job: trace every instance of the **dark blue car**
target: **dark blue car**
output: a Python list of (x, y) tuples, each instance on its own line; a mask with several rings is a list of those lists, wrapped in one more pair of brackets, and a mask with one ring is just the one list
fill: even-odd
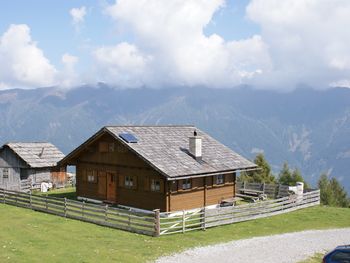
[(350, 245), (346, 245), (344, 246), (339, 246), (337, 247), (332, 251), (325, 255), (323, 259), (323, 263), (350, 263)]

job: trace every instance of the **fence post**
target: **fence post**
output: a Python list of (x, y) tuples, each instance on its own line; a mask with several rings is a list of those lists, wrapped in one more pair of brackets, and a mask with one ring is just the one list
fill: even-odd
[(64, 217), (68, 216), (67, 215), (67, 199), (68, 198), (64, 197)]
[(32, 210), (32, 192), (30, 191), (29, 195), (30, 201), (29, 199), (30, 203), (30, 207)]
[(48, 212), (48, 203), (47, 196), (46, 194), (45, 201), (46, 205), (46, 209)]
[(83, 201), (82, 206), (82, 217), (84, 217), (84, 213), (85, 201)]
[(183, 211), (182, 216), (182, 233), (185, 233), (185, 212), (183, 209), (182, 213)]
[(108, 204), (106, 204), (105, 207), (105, 221), (107, 221), (108, 217), (107, 218), (108, 208)]
[(202, 218), (202, 229), (205, 230), (206, 230), (206, 209), (204, 206), (203, 211), (203, 212), (201, 216)]
[(265, 193), (265, 181), (263, 184), (263, 189), (262, 190), (264, 195)]
[(154, 226), (154, 235), (155, 237), (159, 237), (160, 235), (160, 210), (158, 209), (153, 210), (154, 212), (155, 225)]

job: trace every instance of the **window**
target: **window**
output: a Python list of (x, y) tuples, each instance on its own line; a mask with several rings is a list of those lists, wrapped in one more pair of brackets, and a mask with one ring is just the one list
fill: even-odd
[(159, 192), (160, 190), (160, 181), (155, 179), (152, 179), (151, 182), (151, 191)]
[(7, 168), (3, 168), (3, 172), (2, 170), (3, 174), (3, 179), (8, 179), (9, 175), (9, 169)]
[(190, 189), (191, 189), (191, 180), (189, 179), (184, 179), (183, 181), (182, 188), (183, 190)]
[(215, 182), (217, 185), (224, 184), (224, 175), (222, 174), (218, 175), (216, 175), (215, 178)]
[(88, 175), (88, 179), (87, 177), (88, 182), (93, 183), (95, 180), (95, 176), (93, 175)]
[(115, 145), (112, 141), (112, 143), (108, 143), (108, 151), (110, 152), (114, 152), (115, 150)]
[(350, 256), (350, 252), (348, 251), (338, 251), (334, 253), (331, 257), (331, 261), (334, 262), (349, 262)]
[(132, 188), (134, 184), (133, 177), (131, 176), (125, 176), (125, 187)]
[(97, 183), (97, 171), (93, 170), (89, 170), (87, 173), (87, 182), (92, 183)]

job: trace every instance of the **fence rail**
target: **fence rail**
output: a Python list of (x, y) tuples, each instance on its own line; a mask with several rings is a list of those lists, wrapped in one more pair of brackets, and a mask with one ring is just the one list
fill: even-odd
[(256, 219), (280, 214), (320, 204), (320, 191), (316, 190), (305, 193), (301, 196), (293, 195), (271, 200), (230, 207), (210, 208), (202, 208), (188, 211), (170, 212), (159, 213), (159, 210), (151, 211), (131, 211), (126, 209), (111, 207), (107, 205), (100, 205), (62, 198), (34, 195), (34, 194), (2, 189), (0, 187), (0, 202), (7, 204), (52, 214), (68, 218), (75, 219), (101, 225), (146, 235), (155, 236), (186, 232), (195, 230), (204, 229), (216, 226)]
[(266, 194), (269, 198), (277, 198), (289, 196), (289, 186), (287, 185), (278, 184), (258, 183), (240, 182), (236, 182), (236, 193), (240, 193), (242, 189), (263, 191), (261, 193)]
[(109, 205), (100, 205), (82, 202), (69, 199), (35, 195), (30, 193), (26, 193), (10, 190), (0, 189), (0, 202), (7, 204), (52, 214), (68, 218), (75, 219), (101, 225), (147, 235), (153, 236), (157, 235), (157, 222), (159, 222), (159, 211), (152, 211), (148, 212), (138, 211), (137, 212), (108, 206)]
[(172, 213), (160, 213), (160, 235), (164, 235), (178, 233), (182, 233), (199, 229), (204, 229), (216, 226), (235, 223), (245, 221), (276, 215), (320, 204), (320, 190), (315, 190), (303, 194), (303, 196), (294, 195), (271, 200), (230, 207), (223, 207), (210, 209), (206, 208), (190, 211), (183, 211)]

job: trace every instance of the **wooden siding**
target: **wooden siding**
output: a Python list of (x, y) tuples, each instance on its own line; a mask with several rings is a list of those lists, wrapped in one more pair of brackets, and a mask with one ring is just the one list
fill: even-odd
[(217, 185), (215, 182), (215, 176), (196, 178), (191, 179), (192, 188), (187, 190), (182, 189), (183, 180), (173, 182), (169, 182), (170, 195), (168, 197), (167, 209), (170, 211), (184, 210), (202, 207), (206, 206), (211, 205), (219, 204), (223, 199), (232, 198), (235, 194), (235, 174), (227, 174), (224, 178), (224, 184)]
[(66, 171), (52, 171), (51, 174), (51, 181), (55, 187), (60, 186), (64, 186), (66, 183), (68, 179)]
[[(87, 147), (85, 151), (81, 152), (77, 157), (76, 174), (77, 172), (77, 195), (83, 197), (95, 199), (103, 201), (107, 199), (107, 183), (106, 173), (111, 172), (116, 174), (116, 203), (122, 205), (135, 207), (148, 210), (161, 209), (161, 211), (166, 211), (165, 190), (165, 178), (155, 171), (135, 154), (131, 152), (124, 146), (109, 135), (106, 134)], [(95, 171), (97, 178), (96, 182), (88, 182), (86, 176), (87, 171)], [(160, 187), (159, 191), (152, 191), (151, 184), (152, 179), (160, 181)], [(130, 178), (133, 182), (133, 186), (124, 185), (126, 177)]]
[[(10, 149), (8, 147), (4, 147), (0, 152), (0, 187), (3, 188), (11, 190), (15, 190), (19, 191), (20, 189), (20, 178), (21, 168), (25, 168), (27, 167), (25, 163)], [(8, 169), (8, 178), (4, 178), (3, 173), (3, 169)]]
[(204, 198), (203, 189), (199, 189), (195, 190), (184, 190), (170, 195), (170, 204), (169, 211), (170, 211), (186, 210), (205, 206), (204, 205)]

